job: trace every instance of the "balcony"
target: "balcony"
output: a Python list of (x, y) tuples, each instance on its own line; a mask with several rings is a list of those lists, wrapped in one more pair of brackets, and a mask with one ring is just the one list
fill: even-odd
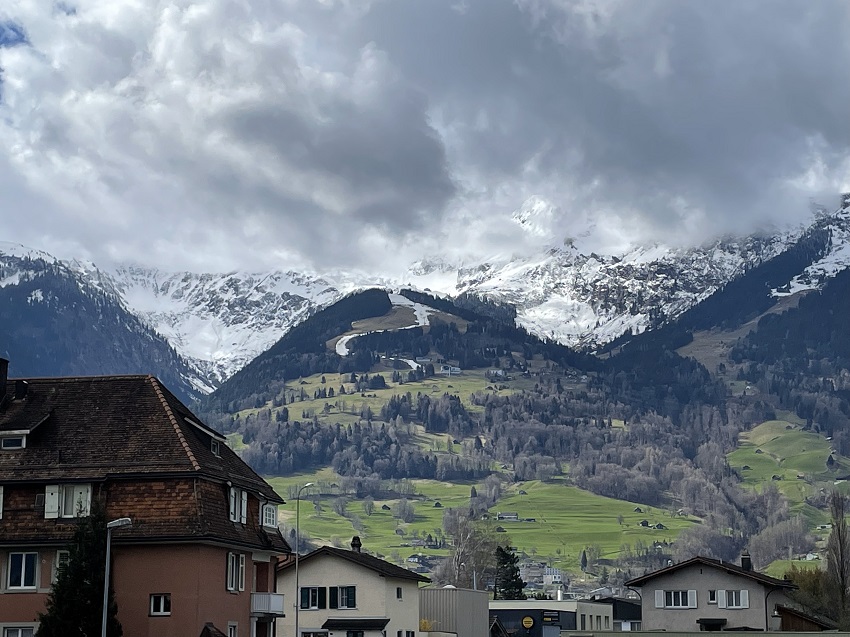
[(257, 592), (251, 594), (251, 616), (268, 616), (281, 617), (285, 615), (284, 610), (284, 594)]

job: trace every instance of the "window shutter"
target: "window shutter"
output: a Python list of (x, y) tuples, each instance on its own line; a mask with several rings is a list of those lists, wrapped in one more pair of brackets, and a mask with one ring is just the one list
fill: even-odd
[(335, 609), (339, 608), (338, 597), (339, 591), (338, 587), (333, 586), (329, 588), (329, 609)]
[(237, 504), (238, 504), (237, 497), (238, 499), (237, 489), (234, 487), (230, 487), (229, 496), (229, 519), (232, 521), (238, 521)]
[(727, 608), (727, 601), (726, 590), (717, 590), (717, 600), (718, 608), (724, 609)]
[(664, 608), (664, 590), (655, 590), (655, 608)]
[(239, 554), (239, 584), (238, 591), (245, 591), (245, 554)]
[(247, 504), (248, 494), (246, 490), (241, 490), (241, 496), (240, 519), (240, 523), (246, 523), (247, 517)]
[(697, 608), (697, 590), (688, 590), (688, 608)]
[(325, 609), (327, 606), (327, 589), (324, 587), (318, 587), (318, 609)]
[(740, 592), (741, 604), (741, 608), (747, 609), (749, 607), (748, 590), (741, 590)]
[(356, 586), (351, 586), (347, 588), (348, 597), (347, 604), (347, 608), (356, 608)]
[(309, 609), (309, 600), (310, 592), (308, 588), (302, 587), (300, 591), (300, 605), (301, 609)]
[(45, 488), (45, 507), (44, 514), (46, 519), (55, 518), (59, 517), (59, 485), (47, 485)]
[(227, 553), (226, 570), (226, 589), (229, 591), (233, 590), (233, 553)]

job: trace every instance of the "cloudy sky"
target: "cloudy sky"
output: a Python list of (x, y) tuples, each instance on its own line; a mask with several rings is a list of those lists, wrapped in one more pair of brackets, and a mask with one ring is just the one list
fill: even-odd
[(843, 0), (178, 0), (4, 0), (0, 6), (0, 239), (104, 263), (126, 260), (159, 265), (214, 270), (279, 266), (380, 269), (436, 253), (469, 258), (524, 249), (535, 240), (509, 220), (519, 208), (546, 208), (535, 224), (548, 242), (579, 235), (588, 248), (613, 252), (642, 241), (700, 242), (708, 236), (803, 219), (811, 198), (829, 203), (850, 184), (850, 2)]

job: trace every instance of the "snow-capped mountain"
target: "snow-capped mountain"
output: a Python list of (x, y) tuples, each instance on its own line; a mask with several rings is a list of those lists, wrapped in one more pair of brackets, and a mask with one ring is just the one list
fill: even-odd
[[(660, 245), (645, 246), (617, 255), (584, 254), (571, 240), (557, 237), (533, 254), (503, 256), (471, 263), (458, 263), (439, 255), (412, 263), (407, 270), (399, 274), (338, 272), (313, 273), (279, 270), (262, 273), (229, 272), (225, 274), (176, 272), (126, 265), (107, 272), (88, 262), (62, 262), (38, 251), (29, 251), (29, 258), (52, 264), (103, 296), (111, 298), (168, 341), (194, 371), (184, 373), (197, 389), (210, 390), (273, 344), (294, 325), (353, 290), (374, 286), (393, 288), (411, 287), (452, 296), (467, 292), (514, 304), (518, 322), (534, 334), (591, 350), (610, 341), (630, 329), (637, 333), (674, 318), (736, 277), (786, 250), (813, 227), (829, 230), (830, 241), (826, 254), (775, 291), (778, 296), (821, 286), (831, 276), (850, 265), (850, 196), (845, 195), (837, 211), (818, 210), (808, 225), (771, 234), (719, 240), (697, 248), (679, 248)], [(518, 230), (539, 241), (554, 227), (555, 209), (546, 202), (532, 197), (514, 216)], [(17, 285), (22, 274), (1, 257), (4, 249), (0, 245), (0, 288)], [(14, 251), (19, 264), (28, 251), (18, 246)]]
[(13, 375), (38, 376), (155, 373), (183, 398), (191, 398), (212, 390), (201, 373), (175, 351), (168, 342), (131, 311), (116, 294), (108, 276), (102, 280), (91, 277), (91, 266), (63, 262), (46, 253), (7, 243), (0, 243), (0, 356), (10, 359), (10, 370)]
[(321, 277), (291, 272), (198, 274), (187, 272), (174, 273), (135, 266), (120, 266), (110, 277), (127, 305), (173, 345), (184, 356), (200, 368), (211, 383), (218, 384), (270, 346), (294, 325), (302, 321), (318, 308), (338, 300), (348, 289), (338, 289)]

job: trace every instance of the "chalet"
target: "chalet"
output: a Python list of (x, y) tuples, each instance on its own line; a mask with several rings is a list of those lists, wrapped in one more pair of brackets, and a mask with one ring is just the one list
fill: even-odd
[[(332, 634), (365, 637), (381, 637), (390, 636), (415, 637), (419, 627), (419, 582), (430, 582), (427, 577), (362, 552), (360, 539), (356, 535), (352, 540), (350, 550), (324, 546), (300, 558), (297, 598), (299, 608), (298, 637), (328, 637)], [(279, 590), (295, 590), (295, 560), (291, 559), (277, 566), (277, 584)], [(295, 634), (295, 613), (289, 613), (277, 626), (277, 637), (290, 637)]]
[(497, 520), (502, 521), (518, 521), (519, 517), (517, 512), (497, 512)]
[(36, 615), (43, 611), (52, 580), (80, 516), (86, 516), (95, 499), (104, 506), (108, 519), (130, 518), (131, 524), (112, 531), (112, 584), (125, 637), (194, 636), (216, 629), (230, 637), (271, 637), (275, 619), (284, 615), (283, 596), (274, 592), (274, 569), (279, 557), (291, 551), (278, 529), (277, 507), (283, 500), (225, 444), (225, 438), (205, 425), (152, 375), (7, 380), (8, 362), (0, 358), (0, 559), (3, 575), (0, 585), (0, 626), (6, 635), (27, 635), (37, 630)]

